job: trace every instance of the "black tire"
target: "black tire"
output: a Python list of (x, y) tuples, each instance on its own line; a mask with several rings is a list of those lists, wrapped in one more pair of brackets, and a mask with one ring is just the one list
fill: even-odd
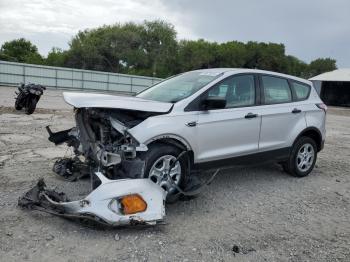
[(35, 111), (37, 102), (38, 102), (38, 100), (35, 96), (35, 98), (31, 98), (30, 100), (30, 97), (26, 108), (25, 109), (25, 114), (29, 115), (33, 113)]
[(24, 96), (22, 92), (20, 92), (17, 97), (15, 101), (15, 109), (18, 110), (22, 110), (23, 106), (23, 101), (22, 103), (23, 97)]
[[(178, 148), (171, 145), (160, 143), (156, 143), (149, 146), (147, 151), (141, 154), (140, 158), (145, 161), (144, 177), (147, 178), (149, 177), (152, 166), (156, 163), (157, 160), (164, 156), (169, 155), (176, 157), (180, 156), (179, 155), (182, 151)], [(186, 155), (185, 156), (180, 158), (179, 160), (181, 168), (181, 175), (178, 184), (179, 187), (182, 188), (184, 187), (188, 170), (187, 171), (188, 161)], [(177, 190), (173, 190), (169, 192), (168, 196), (170, 195), (175, 195), (177, 192)], [(169, 196), (166, 200), (168, 201), (169, 200)], [(157, 181), (152, 181), (155, 182)], [(172, 202), (175, 200), (171, 201)]]
[[(316, 143), (312, 138), (308, 137), (300, 137), (294, 144), (291, 151), (289, 159), (285, 162), (281, 164), (284, 170), (285, 171), (291, 175), (297, 177), (304, 177), (310, 174), (310, 173), (313, 169), (317, 159), (317, 147)], [(311, 152), (309, 152), (309, 155), (313, 153), (313, 157), (311, 161), (310, 156), (306, 156), (305, 157), (306, 164), (304, 165), (303, 166), (300, 160), (300, 157), (298, 157), (298, 154), (300, 150), (305, 150), (305, 148), (309, 148)], [(301, 163), (302, 167), (298, 167), (298, 163)], [(305, 169), (301, 168), (305, 166)], [(311, 146), (313, 151), (312, 153), (311, 148)]]

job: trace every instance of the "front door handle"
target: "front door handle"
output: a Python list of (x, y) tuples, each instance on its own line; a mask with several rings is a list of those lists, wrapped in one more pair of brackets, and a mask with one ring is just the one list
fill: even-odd
[(293, 114), (301, 113), (302, 111), (300, 109), (294, 108), (292, 111)]
[(258, 115), (257, 114), (249, 113), (246, 115), (245, 114), (245, 118), (249, 119), (254, 118), (256, 118)]
[(190, 122), (186, 123), (186, 126), (191, 127), (195, 127), (197, 124), (197, 122), (195, 121)]

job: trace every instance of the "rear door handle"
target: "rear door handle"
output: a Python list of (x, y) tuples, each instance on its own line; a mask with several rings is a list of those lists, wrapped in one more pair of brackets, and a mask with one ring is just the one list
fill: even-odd
[(249, 119), (254, 118), (256, 118), (258, 115), (257, 114), (249, 113), (246, 115), (245, 114), (245, 118)]
[(294, 114), (301, 113), (302, 111), (302, 110), (295, 108), (292, 110), (293, 115)]

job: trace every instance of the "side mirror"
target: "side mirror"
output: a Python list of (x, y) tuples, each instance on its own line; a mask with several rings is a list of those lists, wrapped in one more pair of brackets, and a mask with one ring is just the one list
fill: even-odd
[(208, 97), (204, 100), (202, 102), (203, 107), (205, 110), (220, 109), (224, 109), (226, 106), (226, 99), (221, 97), (215, 96), (211, 96), (213, 97)]

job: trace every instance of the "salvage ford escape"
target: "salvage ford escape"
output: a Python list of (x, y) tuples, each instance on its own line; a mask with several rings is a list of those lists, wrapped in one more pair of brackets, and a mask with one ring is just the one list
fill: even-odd
[[(168, 194), (176, 191), (176, 186), (184, 188), (191, 170), (226, 165), (254, 163), (258, 160), (275, 161), (283, 165), (284, 170), (294, 176), (301, 177), (308, 175), (314, 167), (318, 152), (323, 148), (325, 137), (325, 118), (327, 109), (309, 81), (291, 76), (272, 72), (248, 69), (231, 69), (226, 68), (198, 70), (184, 73), (165, 80), (145, 90), (134, 97), (94, 94), (64, 92), (64, 100), (75, 108), (76, 127), (55, 133), (50, 132), (50, 140), (58, 144), (65, 142), (74, 148), (75, 155), (83, 157), (85, 162), (91, 167), (102, 172), (108, 179), (129, 178), (148, 178), (163, 188)], [(187, 152), (182, 158), (177, 157), (183, 152)]]

